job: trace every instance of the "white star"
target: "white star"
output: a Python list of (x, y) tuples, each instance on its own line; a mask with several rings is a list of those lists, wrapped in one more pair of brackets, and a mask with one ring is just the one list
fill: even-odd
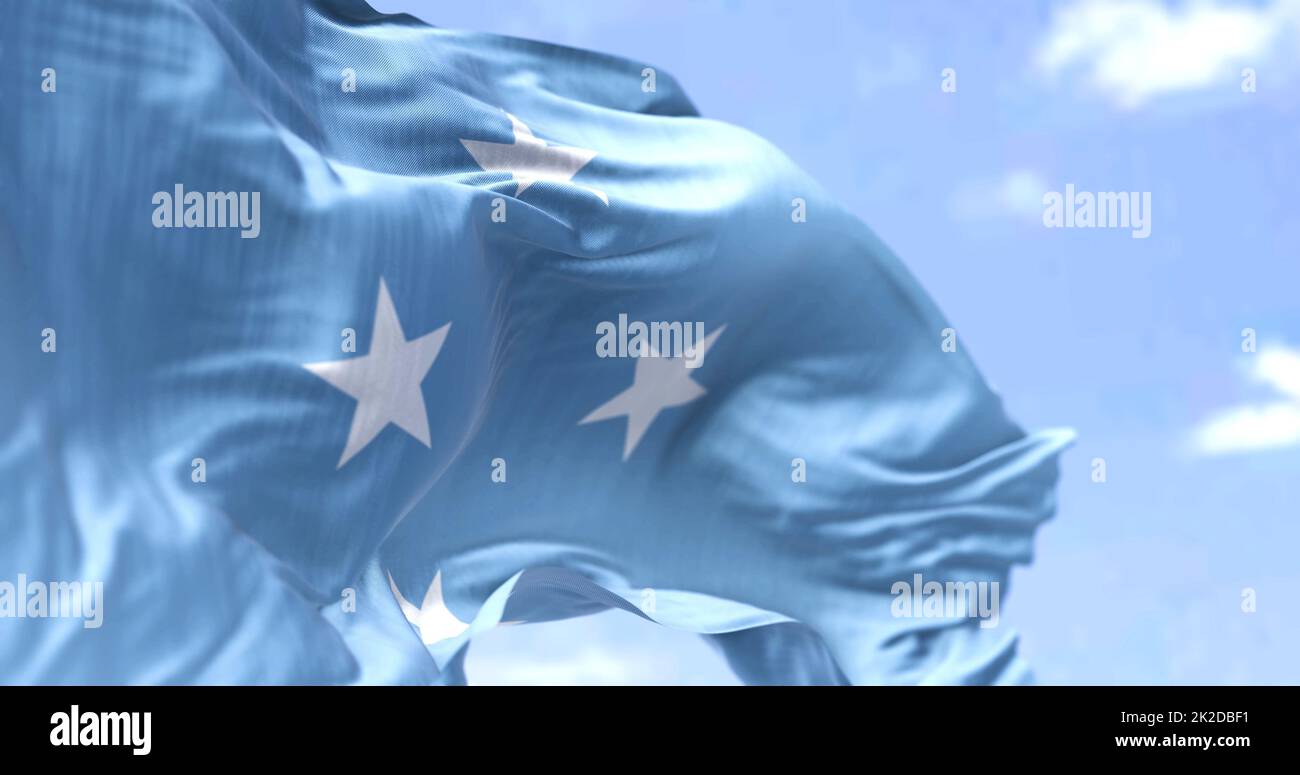
[(441, 572), (439, 569), (427, 590), (421, 606), (417, 608), (403, 597), (390, 574), (388, 574), (391, 589), (405, 617), (419, 632), (423, 643), (429, 645), (458, 636), (468, 629), (469, 624), (458, 619), (445, 604), (442, 589)]
[(513, 115), (507, 113), (513, 128), (515, 141), (509, 144), (463, 139), (459, 140), (484, 171), (510, 173), (518, 183), (516, 196), (522, 195), (524, 191), (537, 181), (547, 181), (570, 184), (591, 192), (608, 206), (609, 200), (605, 193), (596, 189), (572, 183), (571, 178), (598, 153), (594, 151), (566, 146), (548, 146), (545, 141), (535, 137), (529, 128)]
[(450, 327), (450, 323), (415, 340), (407, 341), (385, 283), (381, 278), (369, 353), (363, 356), (344, 360), (303, 364), (306, 368), (357, 401), (348, 438), (337, 468), (340, 468), (367, 445), (391, 422), (427, 446), (431, 446), (427, 412), (420, 385), (437, 357)]
[[(579, 425), (624, 416), (628, 418), (623, 460), (627, 460), (656, 417), (663, 409), (683, 405), (701, 397), (707, 390), (693, 380), (686, 359), (681, 357), (661, 358), (652, 349), (650, 357), (639, 357), (636, 361), (633, 385), (593, 411), (580, 421)], [(700, 363), (708, 350), (725, 329), (725, 325), (716, 329), (699, 343), (694, 362)]]

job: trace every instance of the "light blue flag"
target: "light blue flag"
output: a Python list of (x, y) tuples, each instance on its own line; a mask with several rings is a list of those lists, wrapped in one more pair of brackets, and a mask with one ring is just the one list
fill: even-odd
[(472, 636), (503, 623), (546, 621), (611, 609), (708, 636), (744, 680), (756, 683), (1004, 682), (1026, 679), (1013, 634), (997, 615), (1012, 564), (1030, 561), (1034, 529), (1053, 512), (1057, 457), (1070, 433), (1025, 434), (976, 371), (957, 335), (886, 246), (779, 152), (747, 131), (701, 117), (670, 75), (625, 59), (515, 39), (434, 29), (408, 16), (381, 16), (359, 0), (247, 2), (6, 2), (0, 32), (0, 528), (0, 680), (8, 682), (461, 682)]

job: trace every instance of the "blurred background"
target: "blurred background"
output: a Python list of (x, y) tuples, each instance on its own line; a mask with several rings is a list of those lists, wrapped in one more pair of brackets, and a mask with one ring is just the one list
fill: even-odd
[[(1042, 683), (1300, 683), (1300, 199), (1300, 0), (1246, 3), (1077, 2), (970, 3), (728, 0), (500, 0), (478, 3), (437, 0), (370, 0), (379, 11), (410, 13), (435, 26), (492, 32), (617, 54), (678, 77), (703, 115), (747, 127), (779, 146), (891, 245), (938, 303), (1015, 418), (1027, 428), (1072, 425), (1080, 441), (1063, 459), (1059, 514), (1039, 532), (1034, 565), (1015, 570), (1002, 619), (1021, 633), (1021, 648)], [(466, 665), (471, 683), (735, 683), (727, 665), (701, 640), (616, 611), (573, 621), (499, 629), (475, 640)], [(1151, 191), (1151, 235), (1134, 240), (1127, 229), (1046, 229), (1042, 196), (1069, 183), (1081, 191)], [(1243, 352), (1243, 329), (1254, 329), (1257, 352)], [(956, 91), (942, 91), (945, 68), (954, 70)], [(1097, 458), (1105, 461), (1105, 481), (1093, 481)]]

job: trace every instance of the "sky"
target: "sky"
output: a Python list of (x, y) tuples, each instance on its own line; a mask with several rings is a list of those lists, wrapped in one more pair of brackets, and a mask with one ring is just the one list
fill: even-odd
[[(497, 0), (491, 3), (371, 0), (380, 11), (410, 13), (435, 26), (506, 34), (621, 55), (676, 76), (703, 115), (743, 126), (774, 142), (890, 244), (944, 311), (984, 374), (1025, 428), (1074, 427), (1080, 440), (1063, 458), (1058, 515), (1039, 531), (1033, 565), (1017, 569), (1003, 601), (1003, 622), (1021, 634), (1021, 648), (1042, 683), (1300, 683), (1300, 173), (1300, 1), (1163, 3), (1147, 0), (1007, 4), (995, 15), (983, 3), (741, 0)], [(724, 662), (700, 638), (614, 612), (578, 620), (498, 629), (475, 640), (466, 665), (471, 683), (735, 683)], [(1069, 184), (1077, 191), (1150, 193), (1150, 235), (1135, 239), (1131, 229), (1045, 228), (1043, 196)]]

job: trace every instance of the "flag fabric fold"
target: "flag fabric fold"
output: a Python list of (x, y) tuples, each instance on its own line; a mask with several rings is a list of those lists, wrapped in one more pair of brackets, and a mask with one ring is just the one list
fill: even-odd
[[(0, 321), (5, 332), (0, 388), (0, 682), (461, 683), (474, 635), (501, 624), (546, 621), (611, 609), (705, 635), (748, 683), (987, 683), (1027, 679), (1008, 625), (952, 611), (899, 613), (898, 583), (1008, 584), (1011, 566), (1031, 560), (1034, 530), (1053, 513), (1058, 454), (1072, 438), (1067, 430), (1028, 434), (1012, 422), (922, 289), (877, 237), (771, 145), (745, 130), (701, 117), (673, 77), (626, 59), (513, 38), (436, 29), (408, 16), (383, 16), (361, 2), (72, 1), (6, 4), (0, 40)], [(51, 605), (58, 583), (77, 586), (86, 599)]]

